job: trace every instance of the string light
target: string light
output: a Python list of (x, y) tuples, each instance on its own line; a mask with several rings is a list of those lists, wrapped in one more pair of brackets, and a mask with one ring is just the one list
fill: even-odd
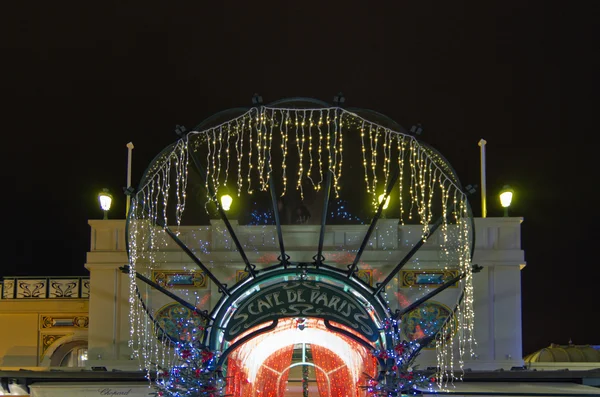
[[(439, 234), (440, 266), (459, 270), (465, 276), (461, 283), (463, 298), (457, 305), (455, 316), (457, 325), (451, 322), (442, 328), (436, 346), (439, 369), (438, 382), (453, 380), (456, 359), (459, 369), (464, 367), (463, 355), (473, 354), (476, 343), (474, 336), (473, 290), (470, 257), (471, 253), (470, 241), (473, 233), (467, 199), (453, 178), (440, 167), (439, 160), (413, 137), (376, 124), (344, 109), (338, 108), (306, 109), (261, 107), (251, 109), (238, 117), (203, 131), (193, 131), (186, 135), (152, 165), (143, 184), (132, 198), (128, 234), (130, 277), (130, 296), (131, 346), (143, 369), (156, 368), (157, 363), (169, 366), (177, 361), (170, 355), (173, 349), (148, 321), (147, 309), (141, 302), (150, 295), (150, 288), (136, 285), (135, 270), (149, 278), (153, 270), (167, 264), (167, 238), (157, 223), (181, 225), (186, 206), (190, 163), (189, 156), (205, 152), (206, 190), (215, 192), (208, 200), (215, 200), (219, 188), (230, 184), (230, 173), (240, 196), (243, 188), (250, 194), (256, 189), (263, 191), (269, 188), (270, 177), (278, 176), (283, 186), (282, 196), (287, 193), (289, 149), (298, 153), (296, 188), (304, 198), (303, 183), (307, 177), (314, 191), (321, 190), (324, 170), (332, 173), (332, 186), (338, 198), (341, 190), (345, 140), (360, 137), (361, 150), (357, 163), (362, 162), (366, 191), (377, 202), (377, 194), (388, 184), (392, 162), (399, 165), (399, 207), (401, 223), (406, 217), (422, 225), (422, 238), (426, 238), (436, 207), (442, 208), (442, 223)], [(275, 235), (264, 233), (252, 240), (250, 236), (245, 246), (260, 254), (261, 247), (275, 246)], [(281, 164), (273, 164), (273, 150), (281, 151)], [(339, 204), (337, 217), (353, 217)], [(168, 206), (175, 202), (175, 219), (169, 219)], [(213, 233), (227, 237), (227, 232), (214, 226)], [(271, 213), (259, 215), (265, 225)], [(419, 293), (427, 293), (423, 286), (417, 286)], [(280, 166), (281, 173), (270, 173)], [(320, 175), (317, 183), (316, 167)], [(456, 333), (456, 338), (445, 338)], [(404, 203), (404, 196), (410, 203)]]
[(328, 330), (321, 319), (303, 319), (301, 330), (297, 325), (299, 319), (290, 318), (281, 321), (275, 330), (256, 337), (245, 343), (233, 352), (228, 359), (233, 365), (227, 376), (233, 378), (235, 383), (228, 384), (226, 392), (242, 396), (251, 395), (251, 391), (261, 390), (268, 395), (276, 396), (281, 394), (276, 394), (287, 375), (291, 362), (294, 346), (309, 345), (320, 391), (324, 384), (327, 390), (326, 396), (346, 396), (350, 390), (358, 390), (364, 383), (364, 372), (374, 377), (376, 368), (375, 360), (365, 348), (349, 338)]

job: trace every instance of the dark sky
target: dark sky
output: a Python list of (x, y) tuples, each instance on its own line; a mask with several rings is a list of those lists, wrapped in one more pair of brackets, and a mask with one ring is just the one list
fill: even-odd
[[(154, 155), (177, 138), (173, 131), (176, 124), (192, 127), (219, 110), (251, 105), (251, 96), (258, 91), (266, 102), (293, 96), (306, 96), (328, 101), (339, 91), (344, 91), (348, 106), (376, 109), (407, 127), (419, 122), (425, 127), (422, 139), (440, 150), (453, 164), (463, 183), (479, 183), (479, 138), (487, 139), (489, 216), (502, 215), (495, 196), (503, 184), (510, 184), (517, 192), (511, 214), (524, 217), (522, 240), (528, 266), (522, 271), (524, 354), (553, 343), (600, 344), (600, 333), (592, 320), (599, 315), (597, 286), (600, 273), (597, 260), (598, 200), (596, 193), (597, 75), (598, 12), (582, 2), (561, 3), (561, 9), (546, 1), (460, 2), (336, 2), (204, 2), (200, 1), (144, 2), (53, 2), (33, 0), (3, 3), (0, 7), (1, 78), (4, 179), (9, 182), (1, 197), (5, 224), (0, 275), (85, 275), (85, 253), (89, 248), (89, 219), (101, 218), (96, 195), (103, 186), (117, 193), (112, 218), (124, 213), (124, 197), (119, 194), (126, 181), (127, 142), (134, 141), (133, 178), (135, 184)], [(472, 202), (476, 214), (481, 214), (478, 197)]]

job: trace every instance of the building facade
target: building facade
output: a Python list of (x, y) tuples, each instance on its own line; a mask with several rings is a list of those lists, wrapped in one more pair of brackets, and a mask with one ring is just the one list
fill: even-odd
[[(520, 242), (520, 230), (521, 218), (508, 217), (504, 218), (475, 218), (476, 237), (473, 262), (483, 267), (482, 271), (474, 276), (477, 351), (474, 359), (466, 362), (465, 367), (485, 370), (506, 369), (523, 365), (521, 333), (521, 290), (520, 271), (525, 266), (524, 255)], [(120, 269), (127, 261), (125, 230), (125, 222), (117, 220), (90, 220), (91, 232), (91, 247), (85, 267), (90, 271), (91, 291), (89, 305), (90, 321), (88, 353), (88, 365), (133, 370), (138, 366), (129, 347), (130, 327), (129, 279)], [(390, 259), (400, 257), (420, 239), (421, 226), (401, 225), (395, 219), (381, 219), (376, 232), (362, 258), (369, 270), (363, 277), (374, 285), (396, 264)], [(235, 282), (244, 268), (243, 263), (231, 264), (230, 258), (235, 250), (231, 241), (223, 237), (221, 222), (214, 220), (210, 227), (180, 227), (179, 238), (191, 246), (197, 245), (197, 240), (210, 247), (211, 269), (220, 279)], [(419, 255), (390, 284), (387, 290), (391, 309), (398, 308), (402, 299), (414, 285), (414, 273), (425, 274), (438, 272), (433, 264), (439, 261), (438, 245), (433, 236), (424, 246)], [(248, 249), (248, 256), (252, 263), (269, 261), (269, 253), (276, 258), (277, 248), (274, 227), (236, 225), (236, 230), (242, 241), (260, 243), (262, 251), (254, 254)], [(283, 231), (288, 250), (296, 258), (302, 258), (303, 252), (310, 261), (312, 238), (318, 231), (318, 225), (283, 225)], [(353, 248), (364, 234), (365, 225), (336, 225), (327, 227), (326, 240), (330, 246)], [(195, 289), (203, 308), (214, 307), (219, 297), (210, 281), (200, 275), (201, 281), (181, 289), (173, 288), (174, 293), (183, 295)], [(156, 272), (157, 280), (193, 267), (193, 263), (173, 244), (168, 267)], [(173, 302), (161, 293), (153, 292), (151, 296), (152, 309), (158, 313)], [(424, 350), (420, 357), (420, 367), (436, 366), (435, 350)], [(451, 307), (456, 297), (450, 289), (437, 296), (435, 301), (442, 306)], [(325, 257), (335, 257), (340, 251), (325, 251)]]
[[(51, 395), (52, 390), (67, 395), (65, 390), (80, 390), (84, 384), (91, 396), (103, 390), (100, 386), (112, 386), (114, 391), (132, 390), (134, 395), (147, 395), (149, 390), (139, 363), (133, 356), (129, 342), (131, 335), (129, 277), (121, 268), (128, 263), (124, 220), (90, 220), (91, 248), (85, 265), (90, 273), (89, 277), (58, 278), (46, 277), (4, 278), (0, 306), (0, 370), (4, 375), (31, 370), (39, 374), (59, 368), (72, 378), (56, 378), (51, 384), (28, 374), (27, 388), (22, 386), (23, 380), (2, 377), (4, 394), (14, 390), (14, 394)], [(521, 290), (520, 273), (525, 264), (520, 235), (521, 218), (475, 218), (475, 248), (473, 262), (484, 268), (474, 276), (477, 349), (475, 356), (463, 365), (477, 374), (523, 366), (521, 343)], [(362, 259), (365, 269), (361, 277), (374, 286), (394, 265), (393, 258), (399, 257), (413, 246), (420, 237), (419, 226), (401, 225), (395, 219), (381, 219)], [(216, 304), (218, 298), (211, 281), (198, 272), (191, 278), (183, 279), (176, 276), (188, 274), (194, 264), (174, 246), (167, 253), (169, 266), (158, 267), (152, 281), (168, 286), (179, 297), (194, 291), (198, 299), (198, 307), (210, 308)], [(211, 269), (221, 279), (235, 281), (244, 276), (243, 263), (235, 264), (230, 261), (234, 249), (230, 241), (225, 237), (219, 220), (208, 226), (179, 228), (179, 237), (191, 246), (201, 241), (205, 250), (210, 247)], [(431, 281), (437, 270), (432, 264), (439, 260), (438, 246), (433, 236), (425, 245), (418, 256), (395, 277), (386, 290), (392, 308), (402, 307), (402, 297), (407, 297), (421, 278)], [(261, 252), (249, 253), (251, 262), (266, 264), (277, 251), (274, 227), (237, 225), (233, 220), (235, 229), (247, 247), (252, 242), (261, 246)], [(341, 245), (350, 250), (364, 232), (362, 225), (334, 225), (326, 228), (326, 246), (337, 247), (335, 251), (324, 251), (326, 257), (335, 258)], [(302, 257), (305, 248), (308, 255), (316, 225), (284, 225), (284, 237), (295, 257)], [(145, 297), (162, 324), (169, 326), (169, 314), (174, 302), (162, 294), (152, 291)], [(435, 349), (424, 349), (417, 363), (423, 368), (436, 366)], [(450, 290), (437, 296), (430, 304), (451, 308), (456, 295)], [(89, 372), (85, 379), (73, 371)], [(64, 383), (79, 378), (81, 383)], [(290, 383), (290, 390), (300, 387)]]

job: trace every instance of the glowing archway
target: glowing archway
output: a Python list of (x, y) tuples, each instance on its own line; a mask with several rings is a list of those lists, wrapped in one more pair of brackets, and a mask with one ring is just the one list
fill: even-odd
[[(266, 383), (281, 391), (287, 379), (289, 370), (292, 366), (292, 349), (299, 344), (310, 345), (314, 355), (311, 364), (321, 372), (315, 373), (323, 388), (326, 383), (327, 395), (333, 395), (330, 390), (338, 388), (358, 390), (358, 385), (364, 383), (364, 372), (374, 377), (377, 364), (370, 351), (360, 344), (348, 337), (329, 330), (321, 319), (314, 318), (304, 319), (300, 328), (297, 319), (283, 319), (275, 329), (257, 336), (241, 345), (232, 352), (228, 359), (228, 376), (248, 386), (240, 387), (232, 382), (229, 393), (245, 396), (263, 388)], [(336, 385), (331, 387), (330, 376)]]
[(234, 352), (235, 356), (248, 371), (248, 381), (253, 383), (260, 368), (269, 356), (286, 346), (302, 343), (310, 344), (324, 347), (336, 354), (349, 369), (355, 383), (359, 379), (363, 362), (370, 354), (365, 348), (357, 343), (331, 331), (327, 330), (322, 321), (315, 319), (308, 319), (305, 329), (301, 330), (293, 325), (294, 319), (283, 320), (276, 329), (268, 333), (257, 337), (245, 343)]
[[(178, 125), (176, 132), (181, 138), (157, 155), (148, 167), (138, 187), (126, 189), (132, 200), (126, 229), (129, 264), (120, 269), (130, 276), (132, 350), (150, 374), (159, 364), (170, 371), (157, 373), (157, 386), (162, 393), (180, 394), (182, 376), (189, 376), (185, 389), (192, 393), (220, 390), (229, 374), (228, 355), (263, 332), (273, 331), (283, 319), (303, 317), (322, 318), (327, 328), (364, 346), (373, 346), (385, 376), (367, 393), (412, 390), (413, 386), (429, 386), (430, 380), (425, 373), (413, 374), (413, 360), (437, 334), (407, 342), (402, 340), (399, 324), (406, 315), (437, 294), (456, 283), (461, 283), (455, 309), (440, 321), (442, 343), (438, 343), (438, 368), (452, 368), (455, 347), (460, 351), (459, 366), (463, 366), (463, 353), (474, 353), (473, 271), (474, 223), (466, 193), (448, 162), (436, 151), (383, 115), (366, 109), (343, 109), (338, 95), (335, 106), (301, 97), (279, 101), (270, 105), (224, 111), (203, 122), (192, 132)], [(435, 287), (434, 291), (421, 290), (393, 313), (385, 291), (393, 291), (393, 279), (438, 229), (439, 257), (435, 266), (455, 271), (457, 276)], [(274, 225), (251, 231), (233, 226), (217, 198), (227, 189), (249, 203), (253, 192), (269, 192)], [(368, 226), (332, 234), (328, 217), (331, 195), (342, 193), (342, 175), (350, 177), (353, 201), (374, 201), (376, 208)], [(322, 199), (320, 228), (303, 227), (302, 234), (287, 228), (279, 217), (281, 199), (294, 186), (302, 201), (307, 187)], [(210, 284), (210, 307), (198, 304), (197, 295), (177, 294), (153, 280), (154, 269), (186, 268), (191, 265), (200, 269)], [(153, 292), (162, 293), (202, 319), (202, 324), (194, 325), (192, 335), (165, 340), (166, 333), (152, 306)], [(377, 236), (385, 199), (378, 204), (377, 193), (391, 194), (397, 185), (399, 189), (390, 202), (400, 224), (410, 224), (421, 238), (405, 253), (394, 225), (390, 225), (390, 237)], [(390, 264), (390, 272), (368, 283), (358, 277), (364, 253), (372, 247), (390, 253), (397, 251), (401, 258), (373, 255)], [(265, 328), (234, 342), (244, 331), (262, 324)], [(450, 370), (437, 374), (438, 381), (455, 377)], [(338, 251), (350, 254), (345, 262), (333, 260)], [(213, 208), (221, 217), (222, 225), (211, 222)], [(246, 279), (227, 274), (226, 268), (246, 274)], [(183, 261), (172, 250), (174, 244), (185, 253)], [(458, 338), (445, 338), (459, 328)], [(202, 363), (189, 361), (202, 355)], [(362, 162), (364, 170), (351, 169)], [(237, 281), (228, 286), (224, 277)], [(365, 189), (358, 188), (363, 175)], [(327, 291), (313, 295), (319, 288)]]

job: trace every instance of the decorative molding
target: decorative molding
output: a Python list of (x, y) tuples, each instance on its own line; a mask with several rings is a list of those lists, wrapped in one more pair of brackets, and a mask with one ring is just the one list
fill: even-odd
[(237, 270), (236, 273), (236, 283), (248, 277), (249, 273), (244, 270)]
[[(458, 270), (439, 270), (402, 270), (400, 278), (400, 287), (404, 288), (408, 287), (417, 286), (422, 287), (435, 288), (450, 280), (458, 275)], [(448, 288), (457, 288), (457, 284), (452, 285)]]
[(48, 298), (72, 298), (77, 296), (79, 291), (80, 279), (49, 279), (49, 287)]
[(81, 281), (81, 289), (80, 298), (89, 298), (90, 296), (90, 279), (88, 278), (82, 278)]
[(373, 270), (371, 269), (360, 269), (356, 271), (356, 276), (367, 284), (372, 287), (373, 285)]
[(44, 359), (45, 354), (52, 345), (61, 339), (73, 335), (73, 333), (52, 334), (40, 333), (39, 356), (40, 363)]
[(41, 277), (37, 278), (21, 277), (16, 277), (8, 278), (6, 276), (2, 282), (2, 292), (1, 299), (85, 299), (89, 298), (89, 289), (90, 281), (88, 277), (73, 277), (69, 278), (61, 277)]
[(15, 284), (15, 280), (13, 279), (4, 279), (2, 283), (2, 299), (10, 299), (14, 298)]
[[(195, 329), (202, 329), (203, 331), (206, 324), (206, 320), (189, 309), (176, 302), (172, 302), (165, 305), (156, 311), (155, 317), (162, 330), (168, 334), (171, 338), (176, 339), (191, 337), (190, 330)], [(195, 335), (196, 337), (200, 337), (200, 335)]]
[(199, 289), (203, 289), (207, 288), (207, 277), (203, 271), (192, 271), (170, 270), (152, 270), (152, 280), (163, 287), (170, 288), (188, 288), (193, 287)]
[(60, 314), (55, 316), (53, 315), (46, 315), (42, 314), (40, 317), (40, 329), (59, 328), (74, 328), (87, 329), (89, 325), (89, 316), (86, 314), (78, 314), (68, 315)]
[[(402, 318), (401, 327), (404, 334), (408, 340), (414, 340), (435, 334), (439, 331), (452, 312), (448, 306), (436, 301), (427, 301), (415, 309), (405, 314)], [(446, 336), (446, 340), (450, 340), (456, 333), (458, 329), (458, 324), (455, 316), (452, 320), (452, 333)], [(424, 349), (435, 349), (435, 340), (432, 340)]]
[(16, 279), (16, 298), (25, 299), (38, 299), (47, 297), (47, 293), (48, 279)]

